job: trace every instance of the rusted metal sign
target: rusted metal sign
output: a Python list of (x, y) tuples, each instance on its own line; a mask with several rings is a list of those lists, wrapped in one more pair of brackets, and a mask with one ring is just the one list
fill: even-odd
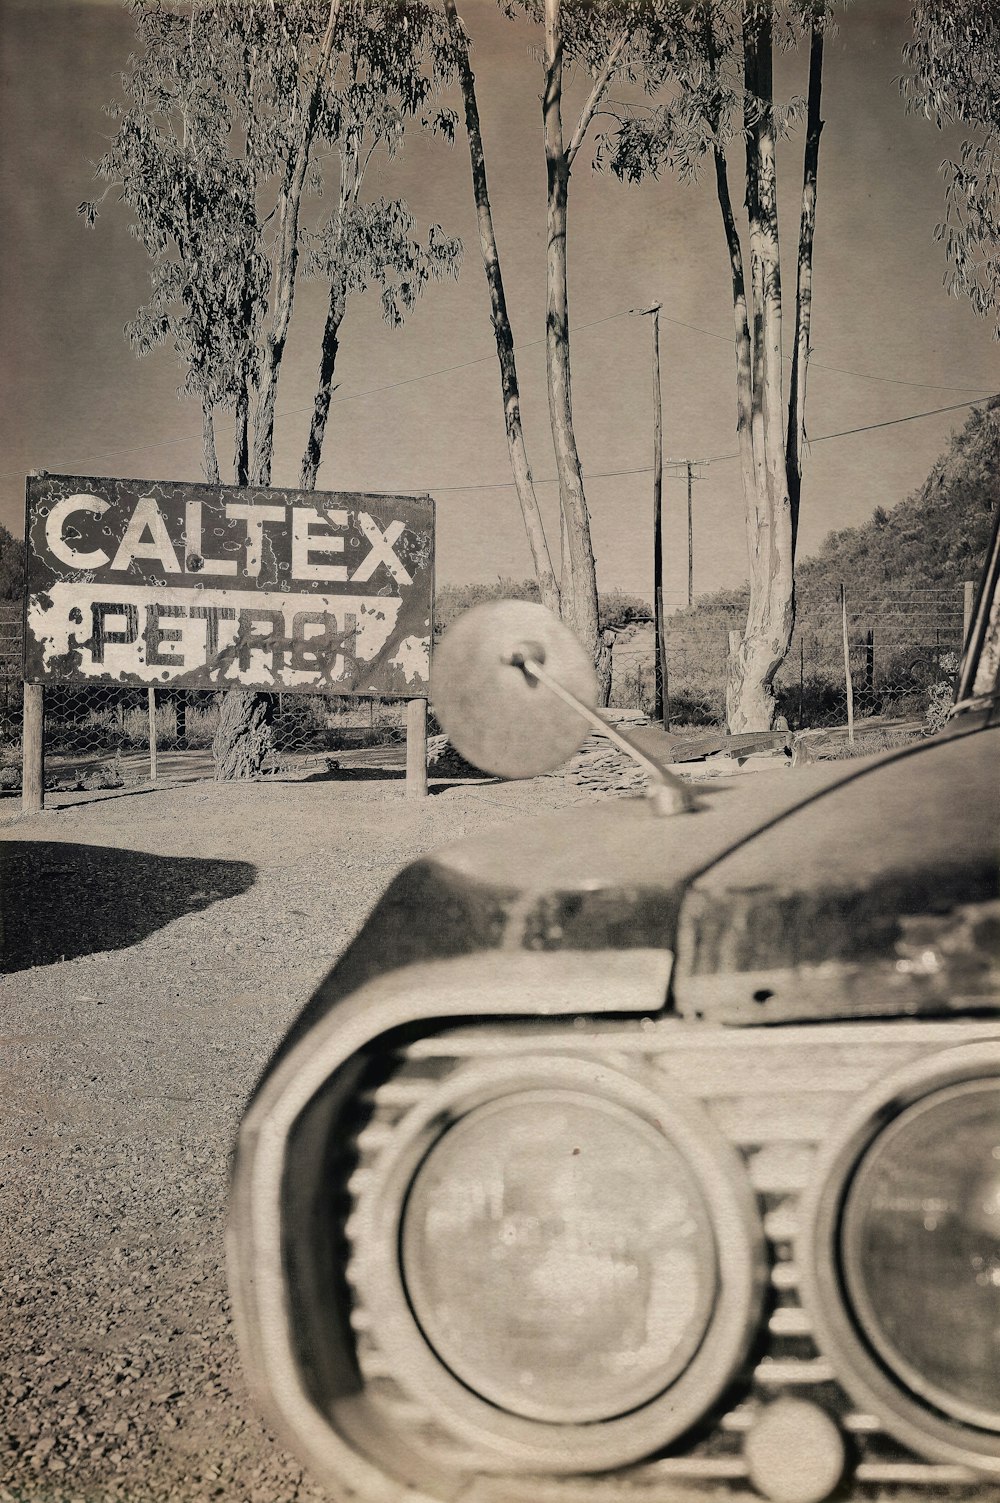
[(28, 479), (26, 496), (28, 549), (25, 618), (25, 677), (30, 681), (106, 682), (212, 688), (233, 686), (288, 691), (424, 696), (427, 692), (432, 624), (434, 513), (430, 497), (296, 491), (42, 474)]

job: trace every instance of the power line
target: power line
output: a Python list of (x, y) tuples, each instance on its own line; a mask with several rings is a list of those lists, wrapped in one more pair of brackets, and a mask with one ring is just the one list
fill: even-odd
[[(493, 352), (475, 359), (426, 372), (373, 388), (369, 388), (331, 400), (331, 406), (361, 399), (370, 395), (379, 394), (428, 379), (466, 369), (493, 360)], [(988, 396), (985, 386), (975, 385), (957, 386), (908, 381), (898, 378), (884, 377), (821, 364), (810, 360), (809, 369), (821, 369), (870, 381), (929, 389), (953, 391), (976, 391)], [(664, 315), (665, 321), (715, 339), (730, 342), (729, 337)], [(622, 310), (617, 313), (570, 328), (570, 335), (628, 315), (633, 310)], [(520, 342), (513, 346), (515, 353), (544, 344), (544, 338)], [(282, 410), (278, 415), (282, 417), (296, 415), (313, 408), (311, 403), (299, 408)], [(783, 356), (787, 363), (792, 357)]]
[[(331, 406), (356, 400), (374, 394), (378, 394), (440, 375), (464, 369), (495, 359), (495, 351), (476, 359), (396, 381), (385, 385), (350, 394), (331, 400)], [(570, 335), (627, 316), (630, 310), (622, 310), (616, 313), (572, 327), (569, 331)], [(545, 343), (545, 337), (517, 344), (513, 346), (515, 353)], [(306, 407), (288, 411), (280, 415), (286, 416), (312, 409), (311, 403)]]
[[(963, 409), (974, 405), (988, 397), (982, 397), (976, 399), (894, 419), (866, 425), (835, 433), (822, 435), (807, 440), (810, 445), (816, 443), (858, 434)], [(711, 464), (739, 458), (739, 452), (714, 457), (703, 462)]]
[[(808, 365), (809, 370), (819, 370), (852, 376), (862, 380), (920, 388), (951, 391), (985, 391), (985, 385), (957, 385), (919, 382), (871, 374), (825, 364), (809, 358)], [(733, 343), (733, 336), (720, 333), (662, 314), (664, 321), (728, 344)], [(787, 363), (791, 363), (792, 356), (784, 355), (783, 360)]]
[[(970, 401), (827, 435), (822, 435), (809, 441), (813, 444), (912, 421), (973, 406), (979, 398)], [(412, 488), (436, 494), (455, 492), (493, 490), (514, 488), (514, 481), (477, 483), (437, 486), (431, 485), (417, 486)], [(584, 481), (652, 473), (652, 465), (610, 471), (584, 471)], [(717, 464), (738, 458), (738, 452), (696, 461), (701, 465)], [(558, 477), (533, 477), (533, 486), (558, 484)], [(396, 494), (395, 490), (373, 494)], [(667, 478), (683, 479), (680, 475)]]

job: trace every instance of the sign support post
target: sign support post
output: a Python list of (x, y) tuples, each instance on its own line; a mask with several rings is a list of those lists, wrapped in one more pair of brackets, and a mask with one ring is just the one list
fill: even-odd
[(148, 707), (148, 733), (149, 749), (150, 781), (155, 783), (157, 779), (157, 752), (155, 687), (149, 686), (147, 691)]
[(408, 797), (426, 797), (428, 793), (427, 760), (427, 701), (421, 697), (407, 700), (406, 739), (406, 793)]
[(44, 804), (44, 689), (42, 684), (25, 682), (23, 686), (22, 779), (22, 808), (24, 813), (36, 813), (42, 811)]

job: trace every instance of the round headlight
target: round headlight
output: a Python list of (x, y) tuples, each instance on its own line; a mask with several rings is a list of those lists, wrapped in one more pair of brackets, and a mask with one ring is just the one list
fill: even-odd
[(934, 1093), (909, 1108), (877, 1137), (857, 1168), (844, 1207), (842, 1245), (847, 1291), (862, 1328), (880, 1358), (911, 1389), (945, 1412), (971, 1425), (1000, 1431), (1000, 1081), (972, 1081)]
[(1000, 1039), (989, 1039), (918, 1058), (861, 1100), (819, 1165), (803, 1218), (801, 1289), (822, 1353), (833, 1362), (844, 1388), (893, 1435), (921, 1455), (1000, 1477)]
[(403, 1219), (403, 1275), (417, 1321), (439, 1358), (473, 1391), (512, 1413), (554, 1423), (584, 1423), (622, 1414), (650, 1400), (689, 1364), (708, 1327), (716, 1284), (715, 1244), (706, 1203), (684, 1158), (655, 1127), (613, 1102), (568, 1091), (533, 1091), (510, 1094), (468, 1113), (437, 1141), (414, 1178)]
[(379, 1352), (379, 1367), (494, 1468), (498, 1454), (507, 1470), (571, 1473), (628, 1464), (662, 1448), (702, 1418), (743, 1364), (760, 1320), (766, 1273), (763, 1238), (754, 1196), (742, 1163), (702, 1108), (653, 1071), (634, 1063), (617, 1068), (569, 1055), (515, 1056), (465, 1065), (443, 1080), (399, 1119), (371, 1174), (363, 1177), (351, 1221), (354, 1256), (350, 1277), (364, 1311), (366, 1338)]

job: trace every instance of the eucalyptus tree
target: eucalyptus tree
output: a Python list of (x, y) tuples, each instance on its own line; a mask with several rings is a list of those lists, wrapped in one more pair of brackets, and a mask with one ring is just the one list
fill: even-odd
[[(613, 76), (621, 69), (635, 23), (634, 6), (610, 0), (544, 0), (542, 11), (544, 34), (543, 132), (547, 179), (546, 354), (548, 402), (559, 489), (561, 542), (561, 614), (596, 661), (599, 651), (599, 615), (595, 564), (589, 516), (573, 418), (569, 324), (568, 263), (568, 214), (570, 173)], [(568, 141), (563, 120), (564, 70), (567, 63), (577, 61), (591, 74), (591, 86)], [(538, 11), (533, 0), (525, 0), (526, 9)]]
[(337, 160), (336, 207), (318, 230), (305, 232), (306, 272), (329, 282), (329, 299), (321, 341), (319, 370), (310, 428), (300, 467), (299, 486), (309, 490), (315, 485), (327, 423), (342, 324), (350, 296), (376, 285), (380, 290), (385, 322), (398, 327), (430, 279), (459, 274), (462, 243), (432, 224), (423, 242), (415, 237), (415, 220), (401, 199), (364, 201), (361, 196), (366, 169), (379, 151), (390, 157), (400, 148), (407, 124), (415, 118), (432, 131), (452, 139), (456, 116), (440, 104), (439, 92), (454, 71), (448, 26), (436, 6), (405, 0), (375, 6), (356, 0), (343, 30), (338, 71), (344, 78), (337, 90), (327, 134)]
[(903, 47), (907, 70), (899, 81), (908, 109), (919, 111), (939, 127), (955, 123), (969, 132), (961, 146), (958, 160), (947, 159), (941, 164), (945, 180), (945, 220), (936, 227), (935, 237), (944, 243), (947, 259), (946, 285), (951, 293), (968, 297), (977, 315), (994, 321), (994, 337), (1000, 338), (1000, 10), (995, 0), (917, 0), (912, 9), (913, 38)]
[[(831, 21), (831, 0), (698, 0), (686, 5), (650, 1), (644, 86), (655, 103), (620, 107), (598, 146), (598, 161), (628, 181), (668, 168), (691, 179), (710, 161), (729, 268), (734, 327), (737, 432), (750, 571), (750, 593), (746, 629), (731, 638), (727, 683), (727, 719), (731, 731), (769, 728), (775, 711), (774, 678), (789, 649), (794, 623), (794, 572), (801, 490), (807, 372), (810, 344), (824, 40)], [(805, 108), (806, 123), (801, 184), (793, 337), (787, 388), (783, 368), (783, 300), (778, 209), (777, 143)], [(808, 96), (783, 104), (774, 97), (774, 50), (793, 45), (808, 39)], [(741, 156), (747, 228), (741, 232), (730, 186), (730, 156)]]
[(203, 471), (208, 481), (219, 481), (213, 413), (219, 407), (237, 410), (245, 399), (255, 361), (255, 336), (266, 305), (268, 265), (262, 250), (256, 200), (258, 181), (253, 160), (232, 155), (229, 144), (232, 111), (224, 83), (227, 63), (214, 12), (194, 5), (188, 14), (129, 0), (135, 17), (138, 45), (122, 83), (128, 105), (109, 104), (107, 112), (119, 122), (115, 139), (96, 170), (108, 185), (99, 200), (82, 202), (77, 211), (93, 226), (104, 200), (115, 186), (131, 216), (130, 231), (150, 256), (151, 297), (125, 328), (126, 336), (139, 356), (169, 341), (185, 374), (179, 393), (200, 400), (203, 420)]
[[(118, 133), (97, 170), (133, 215), (131, 228), (151, 257), (152, 298), (126, 330), (138, 354), (170, 340), (185, 372), (182, 392), (202, 400), (205, 478), (219, 480), (214, 429), (215, 409), (231, 410), (234, 421), (234, 478), (237, 485), (268, 486), (271, 478), (278, 387), (300, 275), (324, 276), (330, 287), (313, 418), (300, 473), (303, 488), (316, 485), (341, 327), (349, 294), (378, 285), (387, 322), (399, 323), (429, 279), (457, 269), (461, 247), (434, 225), (423, 243), (403, 200), (364, 202), (361, 182), (373, 155), (398, 151), (410, 120), (448, 134), (455, 119), (437, 100), (451, 64), (445, 17), (425, 0), (277, 0), (266, 6), (231, 0), (128, 0), (136, 19), (138, 45), (123, 83), (127, 104), (117, 109)], [(261, 737), (249, 734), (265, 714), (260, 697), (233, 691), (225, 703), (217, 747), (217, 774), (244, 775), (259, 765)], [(307, 206), (323, 193), (336, 163), (336, 208), (324, 223)], [(83, 203), (79, 211), (93, 224), (98, 203)]]
[[(468, 41), (452, 0), (444, 0), (451, 22), (464, 105), (483, 261), (490, 293), (511, 464), (542, 599), (562, 616), (596, 660), (599, 648), (599, 620), (595, 559), (572, 406), (567, 259), (569, 183), (572, 168), (612, 79), (629, 71), (628, 49), (644, 0), (499, 0), (507, 16), (525, 15), (541, 27), (543, 71), (542, 120), (547, 179), (546, 362), (549, 413), (559, 487), (560, 563), (557, 580), (541, 520), (525, 451), (515, 361), (488, 188), (474, 77), (469, 60)], [(590, 88), (567, 141), (563, 118), (564, 73), (569, 64), (589, 73)]]
[(451, 31), (457, 74), (463, 101), (482, 258), (491, 304), (491, 316), (499, 363), (503, 411), (510, 463), (542, 605), (559, 615), (561, 595), (535, 491), (525, 443), (513, 333), (509, 316), (498, 244), (492, 211), (474, 72), (471, 65), (467, 32), (456, 10), (455, 0), (444, 0)]

